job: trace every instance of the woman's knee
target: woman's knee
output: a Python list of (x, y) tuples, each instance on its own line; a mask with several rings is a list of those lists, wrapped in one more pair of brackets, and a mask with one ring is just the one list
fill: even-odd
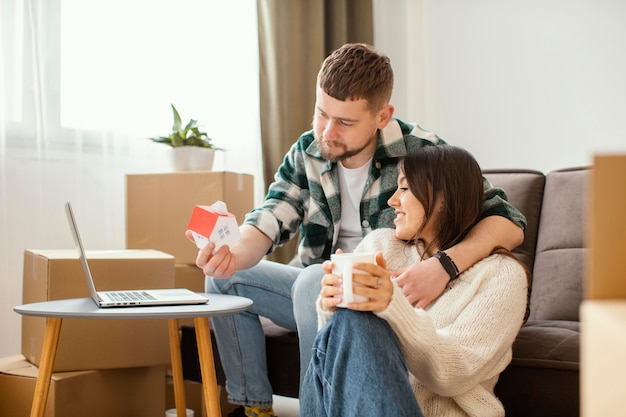
[(360, 344), (376, 351), (380, 348), (381, 340), (387, 346), (393, 343), (399, 347), (396, 336), (387, 322), (371, 312), (364, 312), (341, 308), (334, 314), (332, 326), (334, 332), (349, 340), (360, 340)]

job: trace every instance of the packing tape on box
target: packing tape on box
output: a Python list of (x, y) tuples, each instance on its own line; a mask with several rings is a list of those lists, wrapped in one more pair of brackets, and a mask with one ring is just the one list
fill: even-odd
[(243, 191), (244, 187), (244, 174), (240, 173), (237, 176), (237, 188), (239, 192)]
[(37, 281), (38, 273), (38, 265), (37, 258), (38, 257), (34, 256), (32, 258), (32, 275), (31, 277), (33, 281)]

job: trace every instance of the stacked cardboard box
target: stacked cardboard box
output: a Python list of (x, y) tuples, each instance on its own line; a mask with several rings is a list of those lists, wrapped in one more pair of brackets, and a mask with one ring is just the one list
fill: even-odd
[(226, 172), (197, 171), (158, 174), (135, 174), (126, 176), (126, 248), (155, 249), (174, 255), (177, 264), (195, 265), (198, 250), (195, 245), (186, 238), (185, 233), (191, 216), (196, 205), (211, 205), (217, 201), (225, 202), (229, 211), (235, 215), (239, 225), (243, 221), (245, 214), (253, 208), (253, 179), (252, 175)]
[(171, 254), (175, 257), (175, 286), (200, 292), (204, 291), (204, 276), (201, 270), (195, 266), (198, 250), (194, 243), (188, 240), (184, 234), (196, 205), (211, 205), (218, 201), (225, 202), (229, 212), (235, 215), (238, 223), (241, 224), (245, 216), (253, 207), (254, 194), (253, 187), (253, 177), (248, 174), (225, 172), (201, 171), (190, 171), (158, 174), (134, 174), (126, 176), (126, 248), (155, 249)]
[(590, 188), (590, 214), (588, 236), (590, 254), (587, 264), (587, 277), (585, 285), (586, 298), (581, 307), (581, 413), (583, 417), (600, 416), (623, 416), (623, 399), (626, 392), (626, 364), (621, 360), (626, 347), (626, 281), (623, 276), (626, 269), (626, 218), (624, 211), (626, 204), (626, 155), (597, 155), (594, 159)]
[[(52, 382), (46, 409), (46, 417), (92, 415), (125, 415), (150, 416), (163, 413), (165, 405), (165, 377), (170, 358), (167, 322), (163, 320), (94, 320), (69, 318), (63, 320), (53, 368)], [(174, 287), (174, 257), (157, 250), (87, 251), (94, 282), (100, 290), (120, 289), (169, 288)], [(25, 250), (24, 255), (23, 304), (71, 298), (89, 297), (89, 292), (76, 250)], [(21, 356), (1, 359), (0, 379), (3, 386), (1, 390), (0, 415), (26, 416), (31, 407), (38, 368), (40, 364), (46, 327), (46, 317), (22, 316)]]
[[(170, 362), (167, 322), (163, 320), (109, 320), (65, 319), (62, 326), (53, 372), (137, 367), (166, 365)], [(118, 250), (114, 251), (88, 251), (87, 255), (96, 287), (100, 290), (158, 288), (170, 288), (174, 286), (174, 259), (171, 255), (155, 250)], [(90, 296), (76, 250), (26, 250), (24, 256), (23, 302), (28, 303)], [(22, 353), (29, 361), (38, 366), (40, 362), (45, 333), (46, 319), (42, 317), (22, 316)]]
[[(54, 373), (52, 376), (46, 408), (45, 417), (98, 417), (121, 416), (146, 417), (163, 416), (166, 404), (164, 400), (166, 388), (164, 383), (166, 368), (161, 366), (92, 370)], [(9, 417), (29, 417), (36, 381), (38, 368), (20, 355), (0, 359), (0, 415)]]
[[(98, 290), (184, 287), (199, 292), (204, 291), (204, 274), (194, 265), (198, 248), (183, 235), (195, 205), (210, 205), (219, 200), (225, 202), (240, 223), (253, 204), (253, 180), (251, 175), (209, 171), (160, 174), (128, 175), (126, 179), (127, 202), (126, 249), (117, 251), (87, 251), (90, 267)], [(167, 320), (108, 320), (64, 319), (59, 340), (45, 417), (130, 415), (137, 417), (162, 415), (172, 400), (166, 393), (169, 389), (167, 373), (170, 361)], [(23, 303), (90, 296), (76, 250), (26, 250), (24, 256)], [(45, 334), (46, 318), (23, 316), (22, 321), (22, 355), (0, 359), (0, 416), (20, 417), (29, 415)], [(198, 386), (187, 384), (189, 404), (199, 409)]]

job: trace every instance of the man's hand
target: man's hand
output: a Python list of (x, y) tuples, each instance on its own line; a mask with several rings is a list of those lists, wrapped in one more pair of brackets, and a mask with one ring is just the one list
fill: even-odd
[[(231, 247), (224, 245), (215, 252), (215, 244), (211, 242), (206, 246), (198, 251), (196, 265), (203, 270), (204, 274), (216, 278), (230, 278), (236, 271), (250, 268), (258, 263), (269, 250), (272, 245), (272, 241), (264, 234), (254, 227), (249, 225), (243, 225), (240, 227), (241, 239)], [(195, 243), (191, 230), (186, 230), (185, 235), (190, 241)]]
[(423, 261), (415, 263), (406, 268), (393, 272), (396, 274), (396, 281), (401, 288), (403, 293), (409, 302), (416, 307), (424, 309), (439, 297), (443, 292), (450, 279), (448, 275), (437, 258), (429, 258)]
[[(222, 246), (219, 250), (214, 253), (215, 247), (215, 243), (211, 242), (203, 248), (199, 250), (196, 261), (196, 265), (201, 268), (204, 274), (216, 278), (229, 278), (236, 272), (236, 260), (235, 256), (227, 245)], [(194, 242), (193, 236), (190, 230), (186, 230), (185, 235), (190, 241)]]

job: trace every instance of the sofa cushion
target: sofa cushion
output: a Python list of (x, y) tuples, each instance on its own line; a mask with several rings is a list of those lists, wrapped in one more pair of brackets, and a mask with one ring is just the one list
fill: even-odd
[(533, 277), (533, 285), (530, 300), (530, 320), (579, 320), (579, 309), (583, 294), (583, 283), (582, 276), (584, 268), (584, 259), (586, 250), (582, 248), (555, 248), (537, 254)]
[(584, 234), (585, 230), (587, 185), (590, 171), (588, 168), (573, 168), (547, 173), (537, 242), (537, 250), (533, 272), (530, 302), (530, 320), (579, 320), (579, 307), (583, 297), (583, 276), (586, 254)]
[(492, 186), (502, 188), (505, 192), (510, 203), (524, 214), (527, 220), (524, 242), (512, 252), (532, 271), (534, 263), (537, 235), (542, 202), (545, 178), (544, 174), (538, 171), (517, 169), (509, 170), (499, 169), (483, 170), (483, 175), (488, 179)]
[(513, 357), (512, 364), (534, 367), (552, 368), (578, 371), (580, 356), (580, 323), (576, 321), (555, 321), (528, 321), (520, 330), (513, 346)]

